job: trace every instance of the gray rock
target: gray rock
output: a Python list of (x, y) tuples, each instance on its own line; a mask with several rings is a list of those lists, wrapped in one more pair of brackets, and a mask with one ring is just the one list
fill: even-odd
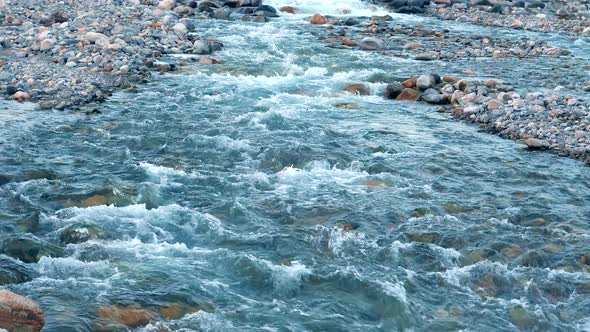
[(430, 88), (425, 91), (421, 97), (422, 101), (432, 104), (441, 104), (443, 100), (443, 97), (437, 90)]
[(536, 150), (541, 150), (549, 148), (549, 144), (545, 141), (534, 138), (529, 138), (525, 140), (525, 143), (529, 149)]
[(388, 84), (386, 89), (385, 96), (387, 98), (391, 99), (395, 99), (404, 89), (405, 88), (401, 82), (394, 81), (394, 82)]
[(381, 39), (373, 37), (366, 37), (360, 42), (359, 47), (364, 50), (383, 50), (384, 48), (384, 43)]
[(416, 83), (417, 87), (423, 90), (426, 90), (432, 87), (436, 84), (435, 78), (431, 75), (422, 75), (417, 78), (417, 79)]

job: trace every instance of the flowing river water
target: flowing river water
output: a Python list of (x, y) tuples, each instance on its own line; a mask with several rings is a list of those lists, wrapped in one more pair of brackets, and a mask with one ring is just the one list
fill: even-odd
[[(193, 64), (176, 74), (163, 75), (135, 93), (120, 93), (99, 107), (100, 115), (27, 110), (7, 103), (0, 105), (0, 174), (11, 181), (0, 182), (0, 218), (3, 238), (27, 237), (58, 248), (60, 255), (45, 256), (29, 264), (30, 281), (1, 286), (39, 301), (46, 314), (46, 331), (93, 331), (98, 307), (116, 304), (155, 308), (174, 302), (203, 309), (166, 322), (171, 331), (477, 331), (503, 330), (573, 331), (590, 329), (590, 273), (583, 257), (590, 254), (590, 169), (577, 161), (524, 149), (520, 144), (478, 131), (476, 127), (459, 123), (423, 104), (396, 102), (381, 97), (386, 85), (370, 82), (371, 96), (341, 94), (342, 85), (381, 75), (404, 75), (430, 72), (460, 73), (466, 62), (426, 64), (376, 53), (329, 48), (318, 40), (315, 27), (306, 23), (311, 12), (336, 13), (341, 6), (353, 9), (349, 16), (374, 15), (362, 1), (294, 1), (304, 12), (263, 23), (212, 21), (198, 33), (223, 41), (225, 48), (214, 56), (225, 63), (213, 66)], [(418, 17), (391, 14), (399, 23), (462, 26)], [(472, 64), (493, 75), (503, 71), (493, 59)], [(91, 238), (64, 245), (64, 232), (75, 230), (74, 236)], [(137, 330), (158, 331), (155, 322)], [(512, 77), (517, 81), (526, 74), (517, 71)], [(485, 33), (491, 29), (463, 27)]]

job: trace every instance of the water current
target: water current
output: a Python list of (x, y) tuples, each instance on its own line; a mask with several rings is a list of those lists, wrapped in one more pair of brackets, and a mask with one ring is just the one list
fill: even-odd
[[(341, 7), (353, 9), (347, 16), (372, 16), (377, 12), (358, 0), (338, 1), (312, 0), (290, 1), (272, 0), (270, 5), (294, 4), (302, 10), (298, 15), (284, 15), (265, 24), (209, 20), (197, 33), (224, 42), (224, 49), (214, 55), (224, 63), (215, 66), (193, 64), (174, 74), (161, 75), (135, 93), (119, 93), (98, 108), (102, 114), (34, 111), (6, 102), (0, 105), (0, 224), (3, 238), (29, 238), (54, 251), (26, 265), (30, 281), (1, 286), (37, 300), (45, 310), (46, 331), (86, 331), (95, 329), (98, 306), (133, 305), (152, 310), (175, 304), (199, 310), (164, 322), (173, 331), (469, 331), (512, 330), (565, 331), (590, 330), (590, 271), (583, 255), (590, 261), (590, 184), (588, 167), (577, 161), (523, 149), (523, 145), (479, 131), (477, 127), (460, 123), (424, 104), (390, 101), (382, 97), (385, 86), (373, 77), (414, 75), (429, 72), (460, 74), (468, 64), (480, 73), (526, 83), (526, 73), (498, 65), (498, 59), (424, 63), (372, 52), (331, 48), (317, 39), (320, 28), (307, 23), (310, 13), (338, 14)], [(424, 24), (486, 34), (495, 30), (413, 16), (389, 14), (402, 24)], [(356, 96), (341, 92), (344, 84), (369, 81), (371, 96)], [(540, 35), (557, 44), (572, 45), (572, 36)], [(529, 70), (541, 70), (547, 60), (531, 60)], [(504, 35), (507, 39), (538, 35), (520, 31)], [(583, 57), (586, 41), (578, 41), (573, 53)], [(158, 332), (157, 322), (136, 329)]]

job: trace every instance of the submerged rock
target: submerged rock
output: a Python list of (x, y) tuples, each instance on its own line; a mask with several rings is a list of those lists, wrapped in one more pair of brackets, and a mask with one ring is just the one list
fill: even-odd
[(361, 49), (366, 50), (381, 50), (385, 48), (384, 43), (381, 39), (373, 37), (365, 37), (360, 43), (359, 45)]
[(151, 322), (156, 320), (158, 318), (158, 314), (152, 311), (133, 305), (113, 305), (109, 306), (105, 306), (97, 308), (97, 317), (99, 320), (96, 325), (103, 326), (107, 326), (111, 323), (121, 324), (132, 328), (146, 325)]
[(179, 303), (167, 303), (159, 308), (159, 313), (165, 318), (169, 320), (176, 320), (182, 318), (183, 316), (201, 311), (210, 312), (214, 312), (214, 308), (209, 305), (190, 305)]
[(362, 83), (350, 83), (352, 84), (348, 84), (344, 87), (344, 91), (357, 95), (370, 95), (370, 91), (368, 86), (366, 84)]
[(0, 285), (26, 282), (31, 280), (34, 272), (24, 264), (18, 261), (5, 256), (0, 256)]
[(61, 257), (64, 253), (62, 248), (48, 243), (30, 234), (28, 235), (21, 235), (5, 239), (0, 244), (0, 253), (2, 253), (13, 258), (18, 259), (26, 263), (37, 263), (42, 256)]
[(102, 232), (92, 225), (71, 225), (62, 230), (60, 234), (60, 241), (64, 244), (77, 244), (81, 243), (94, 239), (103, 237)]
[(386, 88), (385, 97), (391, 99), (396, 99), (400, 93), (404, 90), (404, 85), (400, 82), (393, 82), (388, 84)]
[(6, 329), (11, 332), (36, 332), (41, 331), (45, 323), (44, 315), (40, 306), (32, 300), (9, 291), (4, 290), (0, 290), (0, 328)]

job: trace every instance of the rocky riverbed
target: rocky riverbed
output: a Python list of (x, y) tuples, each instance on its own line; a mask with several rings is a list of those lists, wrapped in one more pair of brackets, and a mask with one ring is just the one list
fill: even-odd
[(468, 22), (480, 25), (502, 27), (507, 27), (537, 31), (574, 33), (584, 35), (590, 35), (590, 7), (586, 0), (577, 1), (551, 0), (547, 1), (529, 0), (509, 0), (505, 1), (491, 0), (436, 0), (432, 1), (414, 0), (373, 0), (376, 3), (385, 5), (399, 12), (406, 13), (429, 14), (444, 19)]

